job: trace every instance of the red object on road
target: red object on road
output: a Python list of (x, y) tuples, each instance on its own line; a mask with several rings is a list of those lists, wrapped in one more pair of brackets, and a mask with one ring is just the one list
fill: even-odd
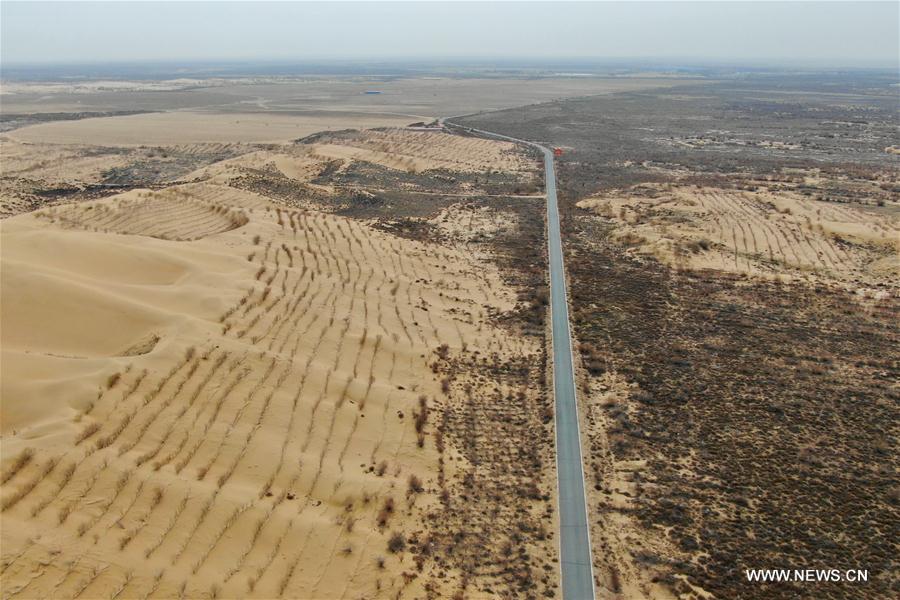
[(556, 146), (553, 150), (554, 156), (560, 156), (563, 154), (563, 150), (561, 148), (557, 147)]

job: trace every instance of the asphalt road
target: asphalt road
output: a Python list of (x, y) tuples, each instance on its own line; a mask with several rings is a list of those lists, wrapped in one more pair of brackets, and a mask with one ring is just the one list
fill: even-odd
[(526, 144), (539, 149), (544, 155), (550, 285), (550, 294), (557, 461), (560, 526), (561, 581), (564, 600), (585, 600), (594, 598), (594, 585), (590, 539), (587, 516), (585, 487), (575, 383), (565, 275), (563, 259), (553, 154), (551, 150), (535, 143), (476, 129), (450, 124), (455, 127), (490, 137)]

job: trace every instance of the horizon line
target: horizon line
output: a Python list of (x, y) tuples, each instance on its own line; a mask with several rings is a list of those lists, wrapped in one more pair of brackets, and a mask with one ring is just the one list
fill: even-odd
[(347, 56), (335, 55), (310, 57), (185, 57), (181, 58), (165, 57), (134, 58), (114, 60), (103, 59), (4, 60), (0, 56), (0, 66), (8, 68), (37, 67), (59, 67), (142, 66), (182, 64), (204, 66), (217, 66), (258, 64), (283, 65), (374, 64), (393, 63), (404, 66), (460, 63), (460, 67), (472, 62), (482, 66), (491, 61), (500, 61), (520, 67), (541, 66), (556, 63), (593, 63), (598, 66), (610, 66), (636, 64), (675, 67), (711, 67), (734, 66), (753, 67), (816, 66), (820, 63), (830, 63), (833, 69), (850, 68), (896, 68), (900, 62), (900, 58), (868, 59), (848, 59), (844, 57), (825, 56), (819, 57), (722, 57), (650, 55), (628, 56), (566, 55), (552, 56), (482, 55), (463, 56), (439, 55), (411, 57), (392, 55)]

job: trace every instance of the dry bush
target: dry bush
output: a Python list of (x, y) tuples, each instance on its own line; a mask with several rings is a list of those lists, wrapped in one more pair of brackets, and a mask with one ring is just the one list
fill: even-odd
[(422, 482), (420, 478), (414, 474), (410, 474), (408, 481), (408, 494), (415, 494), (420, 493), (424, 490)]
[(387, 548), (391, 553), (395, 553), (402, 552), (406, 547), (406, 542), (405, 538), (402, 533), (398, 532), (394, 532), (389, 539), (387, 544)]
[(387, 470), (388, 466), (387, 461), (383, 460), (378, 464), (375, 470), (375, 474), (380, 477), (384, 475)]
[(345, 523), (345, 529), (348, 533), (352, 533), (354, 527), (357, 520), (356, 518), (348, 518)]
[(420, 411), (413, 411), (415, 431), (420, 434), (424, 433), (424, 428), (427, 422), (428, 416), (427, 397), (423, 395), (419, 397), (419, 403)]
[(376, 518), (376, 522), (379, 528), (385, 527), (391, 515), (394, 513), (395, 505), (393, 497), (387, 497)]
[(417, 444), (419, 448), (423, 448), (425, 439), (424, 436), (424, 429), (427, 422), (428, 416), (427, 398), (424, 395), (419, 397), (419, 411), (413, 411), (414, 424), (417, 435)]

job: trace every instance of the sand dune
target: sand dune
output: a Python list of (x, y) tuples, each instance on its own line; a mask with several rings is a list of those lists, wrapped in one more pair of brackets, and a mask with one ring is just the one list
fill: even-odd
[(423, 171), (431, 169), (443, 169), (466, 172), (477, 172), (495, 170), (519, 172), (527, 167), (522, 157), (513, 143), (475, 138), (469, 138), (437, 132), (429, 132), (394, 129), (366, 131), (329, 139), (329, 143), (314, 144), (311, 155), (328, 159), (351, 159), (368, 161), (395, 169), (411, 171)]
[(38, 217), (48, 220), (52, 223), (59, 222), (62, 226), (100, 231), (142, 235), (164, 239), (183, 241), (197, 239), (241, 227), (249, 221), (246, 212), (207, 201), (184, 188), (172, 188), (162, 191), (136, 191), (119, 195), (108, 201), (74, 204), (51, 208), (37, 213)]
[[(320, 141), (298, 145), (283, 145), (274, 150), (255, 151), (196, 170), (182, 179), (189, 180), (205, 179), (225, 183), (243, 170), (274, 168), (290, 179), (308, 183), (319, 176), (335, 162), (345, 167), (355, 161), (363, 161), (402, 171), (421, 172), (440, 169), (457, 172), (480, 173), (496, 171), (523, 172), (533, 168), (511, 143), (451, 135), (439, 132), (428, 132), (400, 129), (381, 129), (323, 134)], [(327, 191), (327, 185), (319, 188)]]
[(671, 264), (765, 275), (787, 272), (799, 276), (813, 275), (842, 281), (873, 282), (887, 277), (896, 282), (900, 276), (897, 241), (900, 230), (897, 221), (888, 214), (857, 206), (812, 200), (793, 192), (749, 191), (679, 186), (673, 188), (608, 194), (580, 201), (579, 205), (615, 220), (619, 225), (617, 236), (640, 251), (649, 253)]
[(45, 225), (39, 217), (30, 215), (3, 221), (2, 286), (3, 432), (20, 431), (34, 423), (54, 419), (70, 419), (67, 408), (84, 406), (96, 396), (96, 388), (122, 365), (124, 357), (155, 336), (190, 330), (189, 321), (214, 319), (230, 294), (236, 297), (238, 289), (231, 279), (249, 268), (233, 262), (209, 247), (176, 248), (153, 240), (75, 231), (62, 231)]
[[(3, 528), (2, 569), (5, 598), (62, 597), (98, 598), (422, 596), (425, 582), (440, 595), (460, 588), (459, 573), (426, 565), (421, 578), (409, 556), (388, 540), (415, 540), (422, 513), (435, 504), (446, 478), (463, 471), (462, 453), (444, 468), (444, 447), (427, 415), (448, 400), (429, 362), (436, 348), (499, 355), (537, 351), (487, 323), (487, 312), (510, 310), (516, 302), (495, 271), (458, 250), (405, 241), (337, 216), (275, 208), (249, 193), (206, 183), (183, 186), (163, 193), (131, 192), (87, 204), (65, 205), (3, 222)], [(220, 216), (236, 214), (247, 220), (222, 227)]]
[(33, 143), (25, 143), (5, 136), (0, 139), (3, 158), (0, 171), (3, 177), (38, 179), (44, 182), (58, 184), (99, 181), (103, 172), (112, 168), (125, 165), (129, 157), (125, 155), (106, 151), (79, 144), (61, 147), (55, 144)]

